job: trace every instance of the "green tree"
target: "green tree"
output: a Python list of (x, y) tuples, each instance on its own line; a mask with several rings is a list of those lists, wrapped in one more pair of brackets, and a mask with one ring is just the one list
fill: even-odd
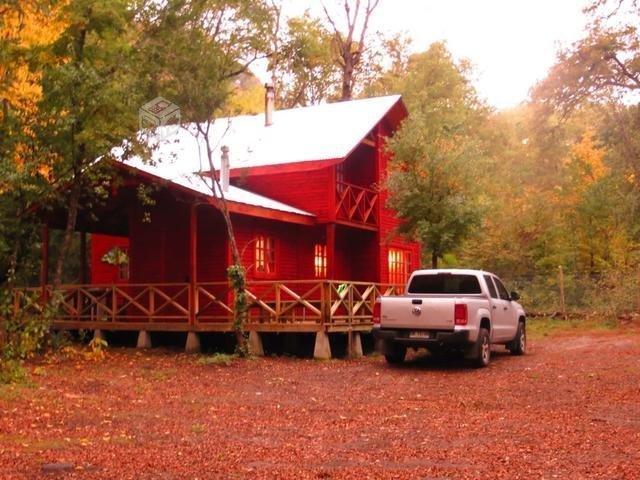
[(393, 158), (388, 184), (390, 194), (389, 205), (397, 211), (402, 221), (399, 231), (422, 242), (425, 257), (429, 258), (433, 267), (437, 267), (438, 259), (461, 244), (479, 222), (480, 214), (476, 200), (477, 194), (472, 181), (478, 159), (482, 154), (475, 131), (485, 116), (487, 110), (478, 99), (468, 79), (469, 67), (464, 62), (456, 64), (443, 43), (435, 43), (425, 52), (412, 58), (405, 78), (401, 83), (400, 88), (410, 113), (409, 117), (389, 143)]
[(245, 289), (246, 278), (235, 236), (232, 222), (214, 157), (214, 148), (225, 140), (213, 137), (212, 128), (217, 118), (227, 111), (234, 88), (234, 81), (244, 74), (255, 60), (266, 57), (269, 52), (269, 41), (274, 31), (275, 12), (273, 6), (265, 1), (245, 0), (172, 0), (162, 3), (149, 1), (142, 18), (143, 31), (147, 32), (143, 47), (150, 61), (146, 64), (152, 84), (149, 90), (161, 93), (180, 105), (182, 118), (193, 122), (183, 125), (198, 141), (206, 155), (202, 169), (202, 178), (209, 188), (224, 219), (232, 257), (232, 264), (227, 271), (235, 296), (235, 327), (238, 354), (247, 355), (247, 342), (243, 331), (247, 308)]
[(132, 148), (137, 145), (135, 133), (138, 127), (137, 111), (140, 100), (136, 83), (137, 75), (133, 45), (137, 31), (133, 27), (135, 12), (128, 0), (71, 0), (61, 8), (56, 20), (65, 27), (59, 37), (41, 53), (42, 97), (38, 105), (38, 114), (41, 120), (35, 130), (40, 149), (49, 155), (48, 174), (52, 185), (59, 194), (61, 204), (67, 211), (63, 239), (55, 265), (54, 284), (59, 285), (80, 209), (87, 207), (106, 193), (98, 184), (109, 175), (95, 165), (95, 159), (108, 155), (112, 147), (126, 141)]
[(278, 105), (283, 108), (290, 108), (316, 104), (336, 95), (338, 83), (340, 78), (338, 69), (336, 65), (332, 46), (333, 37), (318, 19), (312, 18), (307, 12), (304, 16), (288, 19), (287, 28), (279, 42), (277, 51), (272, 55), (270, 64), (273, 74)]

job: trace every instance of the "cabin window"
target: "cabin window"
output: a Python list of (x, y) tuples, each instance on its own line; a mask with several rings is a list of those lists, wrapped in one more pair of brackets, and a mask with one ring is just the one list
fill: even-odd
[(262, 275), (271, 275), (275, 274), (276, 263), (275, 262), (275, 242), (272, 236), (258, 235), (255, 240), (255, 258), (254, 260), (256, 273)]
[(323, 244), (316, 244), (314, 248), (314, 272), (316, 278), (325, 278), (327, 275), (327, 246)]
[(410, 271), (410, 252), (400, 249), (394, 248), (390, 248), (388, 254), (389, 282), (395, 284), (403, 284), (407, 281)]

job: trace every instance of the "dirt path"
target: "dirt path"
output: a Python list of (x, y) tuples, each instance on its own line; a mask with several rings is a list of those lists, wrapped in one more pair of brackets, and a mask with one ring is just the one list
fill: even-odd
[(640, 332), (565, 336), (532, 342), (530, 354), (522, 358), (497, 353), (489, 369), (473, 370), (462, 364), (437, 363), (428, 357), (416, 359), (399, 368), (388, 367), (380, 357), (323, 362), (283, 358), (237, 361), (229, 367), (200, 364), (195, 357), (156, 351), (144, 354), (131, 349), (113, 350), (105, 361), (70, 360), (32, 367), (33, 386), (0, 388), (0, 479), (64, 478), (99, 479), (316, 478), (470, 478), (560, 478), (640, 478)]

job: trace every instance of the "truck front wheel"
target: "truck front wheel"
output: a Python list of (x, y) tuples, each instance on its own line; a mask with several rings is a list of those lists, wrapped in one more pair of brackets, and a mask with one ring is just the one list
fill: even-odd
[(386, 361), (390, 364), (399, 364), (403, 362), (405, 358), (407, 349), (405, 346), (390, 342), (386, 342), (384, 346), (384, 354)]
[(518, 325), (516, 336), (508, 347), (510, 351), (513, 355), (524, 355), (526, 352), (526, 329), (524, 321), (520, 321)]

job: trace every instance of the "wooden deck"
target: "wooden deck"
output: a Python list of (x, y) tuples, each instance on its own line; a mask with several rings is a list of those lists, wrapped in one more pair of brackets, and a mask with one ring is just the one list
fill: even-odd
[[(15, 309), (22, 308), (37, 314), (41, 312), (42, 300), (59, 294), (58, 311), (54, 313), (52, 323), (53, 329), (66, 329), (225, 332), (232, 330), (233, 316), (233, 303), (232, 292), (227, 282), (196, 283), (174, 283), (101, 285), (65, 285), (54, 291), (52, 286), (18, 289), (15, 293)], [(246, 292), (249, 299), (248, 319), (245, 327), (246, 331), (269, 332), (338, 332), (367, 331), (371, 329), (374, 304), (377, 297), (402, 293), (404, 286), (362, 282), (304, 280), (300, 281), (253, 281), (248, 283)]]

